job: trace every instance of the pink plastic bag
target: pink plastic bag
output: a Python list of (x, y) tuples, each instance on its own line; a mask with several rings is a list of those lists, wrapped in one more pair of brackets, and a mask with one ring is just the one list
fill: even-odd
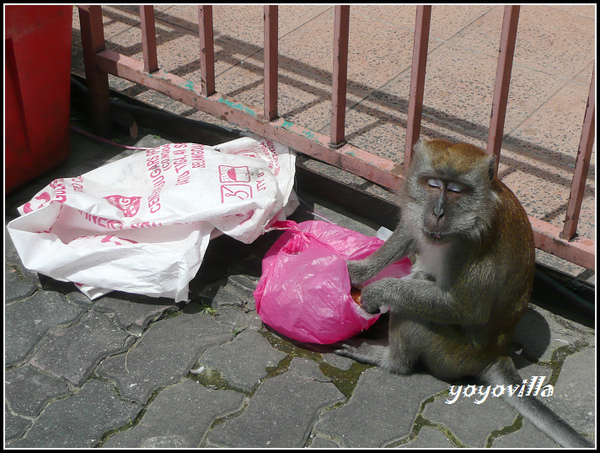
[[(262, 275), (254, 293), (257, 311), (263, 322), (278, 332), (294, 340), (313, 343), (328, 344), (349, 338), (371, 326), (378, 319), (379, 314), (371, 315), (362, 310), (353, 300), (350, 294), (351, 285), (345, 260), (365, 258), (379, 248), (384, 241), (375, 237), (368, 237), (354, 231), (322, 221), (309, 221), (298, 224), (292, 221), (276, 222), (275, 227), (288, 229), (273, 245), (263, 259)], [(407, 257), (385, 269), (369, 282), (388, 277), (402, 277), (410, 273), (411, 263)]]

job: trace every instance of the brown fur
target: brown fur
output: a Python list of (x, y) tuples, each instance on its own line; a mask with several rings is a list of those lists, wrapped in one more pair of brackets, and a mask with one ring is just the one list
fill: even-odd
[[(442, 140), (416, 143), (414, 157), (401, 194), (401, 219), (394, 233), (373, 255), (361, 261), (347, 262), (352, 284), (357, 285), (369, 279), (389, 264), (406, 255), (416, 253), (417, 259), (410, 277), (401, 279), (383, 279), (366, 286), (362, 291), (362, 308), (371, 313), (378, 312), (381, 305), (391, 308), (388, 345), (362, 345), (358, 348), (347, 345), (335, 352), (402, 374), (410, 373), (417, 362), (423, 363), (432, 374), (442, 379), (456, 379), (467, 376), (479, 377), (487, 382), (501, 378), (514, 380), (517, 373), (507, 351), (514, 328), (526, 309), (533, 285), (535, 266), (535, 255), (533, 235), (527, 215), (515, 196), (494, 174), (495, 160), (479, 148), (466, 144), (455, 144)], [(537, 402), (529, 406), (518, 407), (539, 427), (563, 445), (586, 446), (586, 441), (560, 419)]]

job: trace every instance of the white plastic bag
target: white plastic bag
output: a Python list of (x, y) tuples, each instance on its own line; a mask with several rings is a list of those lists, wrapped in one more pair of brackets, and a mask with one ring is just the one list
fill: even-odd
[(8, 230), (25, 267), (58, 280), (75, 282), (88, 297), (93, 298), (117, 290), (157, 297), (174, 298), (176, 302), (188, 299), (188, 283), (196, 275), (211, 236), (222, 232), (245, 243), (251, 243), (266, 230), (273, 221), (285, 219), (284, 207), (294, 210), (298, 202), (292, 192), (296, 157), (288, 147), (256, 136), (237, 139), (215, 147), (196, 144), (169, 144), (137, 153), (74, 178), (56, 179), (18, 210), (23, 215), (8, 224)]

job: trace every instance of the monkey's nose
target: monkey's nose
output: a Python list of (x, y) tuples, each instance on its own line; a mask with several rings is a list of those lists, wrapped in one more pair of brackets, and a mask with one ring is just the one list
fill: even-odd
[(444, 215), (445, 212), (444, 207), (444, 200), (443, 196), (441, 196), (436, 199), (434, 204), (433, 205), (433, 213), (439, 223), (440, 219), (441, 220)]

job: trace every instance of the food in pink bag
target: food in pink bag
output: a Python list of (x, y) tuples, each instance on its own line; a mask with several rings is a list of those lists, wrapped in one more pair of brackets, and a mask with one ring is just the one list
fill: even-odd
[[(366, 313), (358, 304), (360, 296), (355, 289), (353, 294), (345, 260), (355, 260), (367, 257), (381, 246), (384, 240), (374, 237), (369, 237), (343, 227), (321, 221), (309, 221), (298, 224), (292, 221), (275, 223), (275, 227), (288, 230), (275, 242), (263, 259), (262, 275), (254, 293), (257, 311), (263, 322), (278, 332), (296, 341), (324, 344), (328, 344), (349, 338), (370, 327), (380, 316)], [(389, 277), (402, 278), (410, 272), (411, 262), (407, 257), (386, 268), (371, 281)]]

